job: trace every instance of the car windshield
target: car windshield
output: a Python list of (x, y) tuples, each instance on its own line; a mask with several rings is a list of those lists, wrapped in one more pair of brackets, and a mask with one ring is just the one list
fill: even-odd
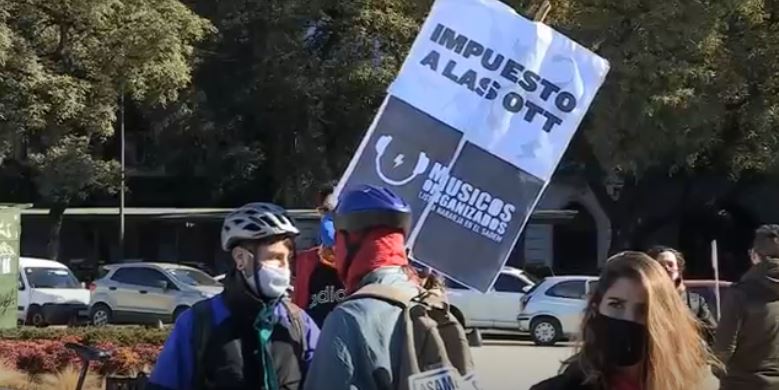
[(29, 285), (33, 288), (54, 288), (73, 289), (82, 288), (74, 275), (67, 268), (26, 267), (25, 270)]
[(206, 273), (195, 269), (179, 268), (170, 268), (166, 270), (178, 280), (190, 286), (221, 286), (221, 284)]

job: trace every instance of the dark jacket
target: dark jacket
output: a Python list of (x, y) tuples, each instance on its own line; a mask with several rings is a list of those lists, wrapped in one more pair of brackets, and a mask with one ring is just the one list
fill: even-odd
[(742, 277), (741, 281), (731, 286), (723, 302), (722, 314), (717, 331), (714, 349), (718, 357), (726, 365), (727, 373), (717, 373), (720, 378), (721, 389), (779, 390), (779, 259), (768, 259), (754, 266)]
[(714, 334), (717, 327), (717, 322), (706, 301), (702, 296), (696, 293), (686, 291), (682, 291), (681, 297), (699, 323), (702, 329), (702, 336), (710, 346), (714, 340)]
[[(206, 389), (264, 389), (263, 378), (264, 369), (261, 357), (257, 352), (259, 342), (258, 333), (253, 325), (258, 313), (265, 303), (250, 293), (242, 277), (235, 271), (225, 279), (225, 291), (211, 299), (212, 325), (203, 363)], [(288, 313), (283, 304), (275, 303), (272, 319), (275, 323), (270, 339), (270, 351), (273, 366), (281, 389), (300, 389), (317, 342), (319, 330), (312, 320), (303, 312), (305, 327), (304, 335), (307, 347), (305, 351), (290, 336), (291, 325)], [(184, 390), (200, 388), (193, 383), (194, 369), (194, 316), (192, 310), (188, 310), (177, 319), (174, 329), (165, 344), (146, 389)]]

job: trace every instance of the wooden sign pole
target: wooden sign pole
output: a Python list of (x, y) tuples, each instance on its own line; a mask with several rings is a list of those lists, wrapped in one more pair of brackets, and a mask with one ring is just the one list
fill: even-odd
[(537, 22), (543, 23), (546, 18), (552, 7), (549, 0), (543, 0), (538, 6), (537, 10), (535, 11), (533, 20)]

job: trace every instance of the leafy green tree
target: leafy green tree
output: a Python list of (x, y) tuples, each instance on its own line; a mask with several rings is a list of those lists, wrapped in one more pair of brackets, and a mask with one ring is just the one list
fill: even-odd
[[(774, 171), (778, 160), (773, 152), (779, 145), (779, 88), (776, 58), (779, 48), (779, 3), (760, 0), (710, 2), (579, 0), (571, 2), (557, 24), (561, 29), (611, 62), (612, 69), (592, 108), (581, 139), (589, 141), (606, 173), (624, 179), (625, 186), (613, 212), (617, 247), (629, 247), (671, 218), (676, 218), (688, 207), (698, 207), (692, 192), (697, 179), (706, 175), (727, 176), (734, 181), (749, 180), (756, 174)], [(651, 217), (656, 197), (650, 196), (659, 184), (679, 181), (677, 198), (663, 215)], [(717, 195), (711, 194), (708, 204), (712, 208), (737, 194), (732, 190)], [(733, 186), (734, 191), (744, 186)]]
[(17, 156), (27, 154), (37, 171), (36, 182), (40, 195), (50, 206), (53, 225), (49, 255), (55, 259), (58, 254), (57, 240), (63, 212), (70, 202), (84, 199), (96, 190), (115, 193), (118, 175), (116, 163), (105, 159), (100, 146), (114, 133), (119, 98), (124, 95), (141, 105), (165, 104), (177, 99), (179, 90), (189, 83), (194, 47), (212, 28), (208, 22), (197, 16), (177, 0), (66, 0), (54, 2), (43, 0), (0, 0), (0, 105), (0, 139), (5, 141), (3, 151), (17, 149)]

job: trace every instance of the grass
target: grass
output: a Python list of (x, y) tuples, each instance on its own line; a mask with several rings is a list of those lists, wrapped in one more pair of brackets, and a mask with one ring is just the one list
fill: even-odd
[[(0, 362), (0, 388), (12, 390), (72, 390), (76, 388), (79, 376), (79, 369), (69, 366), (60, 372), (52, 374), (47, 374), (31, 377), (13, 368), (5, 362)], [(103, 381), (99, 376), (92, 374), (88, 374), (84, 383), (83, 390), (101, 390), (104, 388)]]

